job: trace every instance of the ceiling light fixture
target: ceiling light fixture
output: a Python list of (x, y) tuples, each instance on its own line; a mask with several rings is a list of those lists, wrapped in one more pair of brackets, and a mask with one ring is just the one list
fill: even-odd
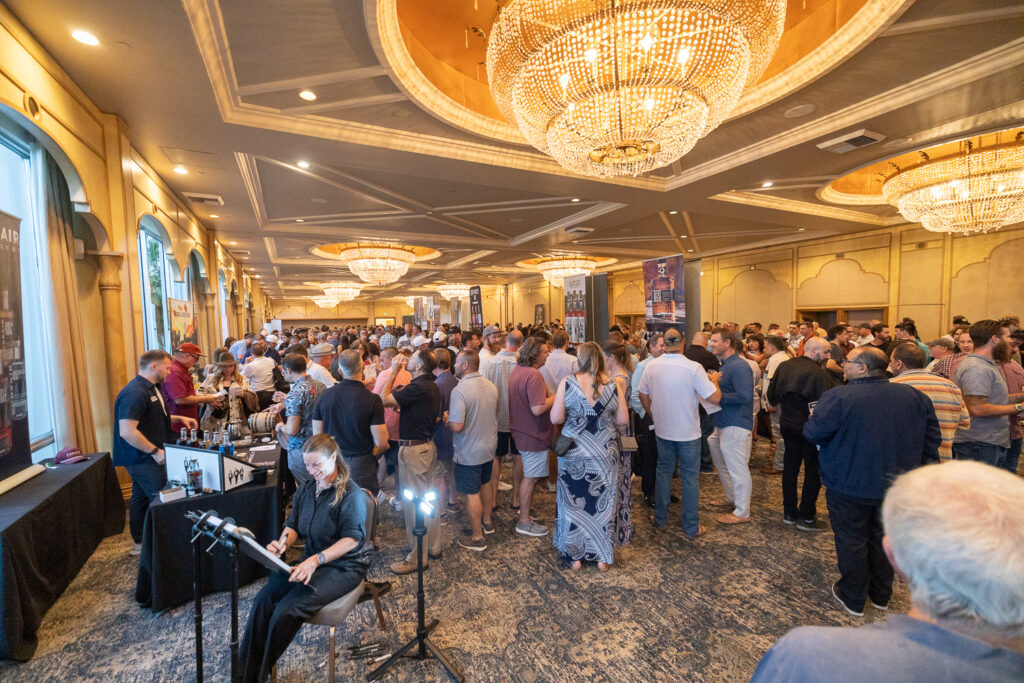
[(188, 170), (184, 167), (180, 165), (173, 167), (173, 171), (178, 174), (183, 175), (184, 175), (188, 174)]
[(329, 296), (338, 302), (354, 300), (360, 294), (364, 286), (363, 284), (350, 282), (328, 282), (321, 285), (325, 295)]
[(761, 184), (762, 189), (763, 188), (769, 188), (773, 186), (773, 182), (771, 181), (766, 181)]
[(333, 308), (339, 303), (332, 298), (325, 295), (310, 297), (314, 304), (321, 308)]
[(783, 31), (787, 0), (740, 0), (712, 3), (695, 0), (595, 0), (585, 3), (560, 0), (513, 0), (503, 6), (489, 36), (486, 63), (492, 96), (507, 121), (515, 123), (531, 145), (555, 158), (565, 169), (589, 176), (637, 175), (667, 165), (681, 157), (730, 115), (744, 89), (758, 80), (773, 57)]
[(305, 222), (304, 219), (296, 219), (295, 223), (296, 222), (299, 223), (303, 223)]
[(310, 163), (307, 161), (303, 160), (299, 160), (298, 162), (297, 160), (297, 166), (304, 169), (308, 169), (310, 167)]
[(337, 257), (348, 266), (351, 272), (365, 282), (382, 286), (395, 282), (407, 273), (410, 266), (417, 258), (411, 248), (382, 243), (360, 243), (342, 250)]
[(304, 89), (298, 93), (300, 98), (306, 101), (316, 101), (317, 97), (316, 93), (308, 89)]
[(215, 219), (219, 218), (219, 215), (217, 214), (209, 214), (208, 218)]
[(541, 272), (544, 278), (554, 286), (561, 288), (566, 277), (591, 274), (597, 267), (596, 259), (584, 256), (569, 256), (567, 257), (555, 257), (542, 260), (536, 264), (536, 268)]
[(99, 46), (99, 40), (90, 32), (83, 30), (74, 30), (71, 35), (78, 42), (91, 46)]
[(434, 289), (446, 300), (459, 299), (468, 299), (470, 287), (468, 284), (457, 283), (441, 284)]
[(572, 198), (570, 201), (573, 203), (577, 203), (580, 202), (580, 198)]
[(668, 213), (671, 215), (675, 215), (679, 213), (678, 210), (670, 210)]
[(906, 170), (892, 164), (897, 170), (883, 181), (882, 192), (887, 202), (896, 207), (902, 216), (911, 222), (920, 222), (925, 229), (935, 232), (968, 234), (993, 230), (1024, 221), (1024, 130), (1017, 133), (1013, 142), (1000, 144), (997, 134), (995, 144), (983, 145), (981, 137), (976, 145), (971, 139), (962, 141), (960, 152), (932, 160), (925, 152), (921, 152), (922, 161)]
[(228, 245), (233, 246), (237, 246), (238, 243), (233, 241), (228, 243), (230, 244)]

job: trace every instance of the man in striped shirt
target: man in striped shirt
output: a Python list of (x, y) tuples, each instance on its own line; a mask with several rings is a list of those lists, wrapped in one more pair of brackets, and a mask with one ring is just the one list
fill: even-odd
[(906, 342), (895, 347), (892, 351), (890, 370), (895, 376), (891, 382), (908, 384), (926, 395), (932, 402), (939, 424), (942, 441), (938, 449), (941, 460), (948, 460), (952, 458), (952, 441), (958, 428), (966, 430), (970, 428), (970, 417), (960, 389), (954, 382), (924, 370), (926, 355), (915, 343)]

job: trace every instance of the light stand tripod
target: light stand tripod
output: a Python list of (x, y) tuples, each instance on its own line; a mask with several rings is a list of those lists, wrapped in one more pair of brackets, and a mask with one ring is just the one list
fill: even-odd
[(414, 505), (415, 513), (414, 534), (416, 538), (417, 570), (417, 629), (415, 637), (402, 647), (377, 668), (368, 674), (367, 680), (373, 681), (378, 679), (414, 646), (418, 646), (416, 653), (408, 656), (422, 661), (433, 656), (442, 666), (451, 678), (460, 683), (464, 681), (463, 676), (456, 671), (452, 663), (428, 640), (428, 636), (439, 624), (438, 620), (433, 618), (428, 625), (425, 619), (425, 597), (423, 579), (423, 539), (427, 532), (424, 519), (425, 514), (433, 516), (436, 494), (431, 490), (420, 496), (416, 496), (407, 488), (403, 493), (406, 505)]

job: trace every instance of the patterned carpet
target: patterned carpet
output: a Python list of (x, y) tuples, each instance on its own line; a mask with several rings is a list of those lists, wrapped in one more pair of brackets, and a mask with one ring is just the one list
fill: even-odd
[[(705, 504), (722, 493), (716, 474), (701, 474), (701, 516), (710, 533), (695, 542), (687, 540), (678, 525), (679, 504), (670, 506), (670, 528), (655, 531), (641, 502), (638, 479), (633, 480), (635, 537), (631, 546), (617, 551), (614, 565), (606, 574), (589, 565), (577, 573), (560, 567), (549, 537), (539, 539), (516, 535), (508, 493), (500, 493), (495, 535), (487, 537), (489, 549), (480, 554), (457, 547), (458, 519), (444, 529), (447, 549), (426, 573), (427, 616), (442, 621), (431, 640), (461, 667), (468, 681), (747, 681), (764, 651), (795, 625), (851, 625), (882, 618), (869, 607), (863, 620), (846, 615), (832, 599), (828, 588), (837, 576), (831, 532), (808, 534), (781, 524), (781, 479), (758, 474), (769, 457), (763, 440), (754, 449), (754, 523), (727, 528), (714, 521), (719, 512)], [(105, 541), (43, 621), (36, 658), (22, 665), (0, 661), (0, 679), (7, 681), (194, 681), (193, 607), (188, 604), (156, 616), (138, 608), (133, 599), (136, 562), (126, 554), (131, 542), (126, 533)], [(339, 647), (382, 639), (392, 651), (415, 633), (415, 575), (392, 577), (387, 566), (402, 554), (405, 537), (399, 514), (384, 506), (378, 533), (379, 552), (369, 577), (394, 581), (394, 590), (382, 600), (390, 630), (379, 632), (371, 602), (358, 606), (339, 633)], [(327, 657), (327, 628), (305, 626), (279, 663), (279, 682), (325, 680), (327, 671), (315, 668)], [(220, 593), (204, 599), (207, 680), (228, 680), (229, 593)], [(383, 680), (396, 681), (446, 680), (439, 663), (407, 660)], [(337, 662), (339, 680), (364, 679), (367, 666), (342, 654)], [(542, 522), (551, 523), (555, 496), (544, 489), (538, 494), (535, 509)], [(909, 606), (907, 586), (898, 580), (891, 611), (904, 614)], [(243, 620), (261, 581), (243, 589), (240, 602)]]

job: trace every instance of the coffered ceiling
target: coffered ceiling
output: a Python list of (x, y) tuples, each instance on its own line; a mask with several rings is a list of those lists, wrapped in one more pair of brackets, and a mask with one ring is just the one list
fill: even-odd
[[(396, 286), (366, 290), (371, 297), (396, 297), (445, 280), (487, 284), (538, 277), (514, 265), (521, 260), (552, 254), (581, 253), (617, 260), (608, 270), (632, 267), (641, 259), (682, 252), (694, 258), (758, 246), (877, 229), (903, 222), (891, 207), (836, 204), (823, 199), (821, 189), (839, 177), (896, 155), (972, 134), (1005, 128), (1024, 120), (1024, 7), (1016, 0), (791, 0), (779, 61), (741, 102), (738, 115), (721, 125), (678, 162), (646, 176), (608, 180), (575, 177), (522, 141), (486, 99), (486, 74), (477, 70), (485, 25), (495, 11), (495, 0), (6, 0), (8, 6), (100, 108), (124, 117), (136, 148), (176, 191), (222, 195), (217, 220), (196, 207), (229, 250), (249, 252), (246, 261), (272, 296), (315, 294), (314, 282), (353, 278), (338, 262), (311, 253), (321, 243), (387, 239), (437, 249), (439, 257), (416, 263)], [(818, 149), (818, 143), (862, 129), (880, 134), (879, 142), (842, 154)], [(75, 28), (86, 28), (101, 40), (95, 48), (71, 40)], [(303, 88), (316, 92), (315, 102), (298, 97)], [(189, 169), (188, 176), (171, 172), (177, 163)], [(437, 35), (423, 34), (433, 20)]]

